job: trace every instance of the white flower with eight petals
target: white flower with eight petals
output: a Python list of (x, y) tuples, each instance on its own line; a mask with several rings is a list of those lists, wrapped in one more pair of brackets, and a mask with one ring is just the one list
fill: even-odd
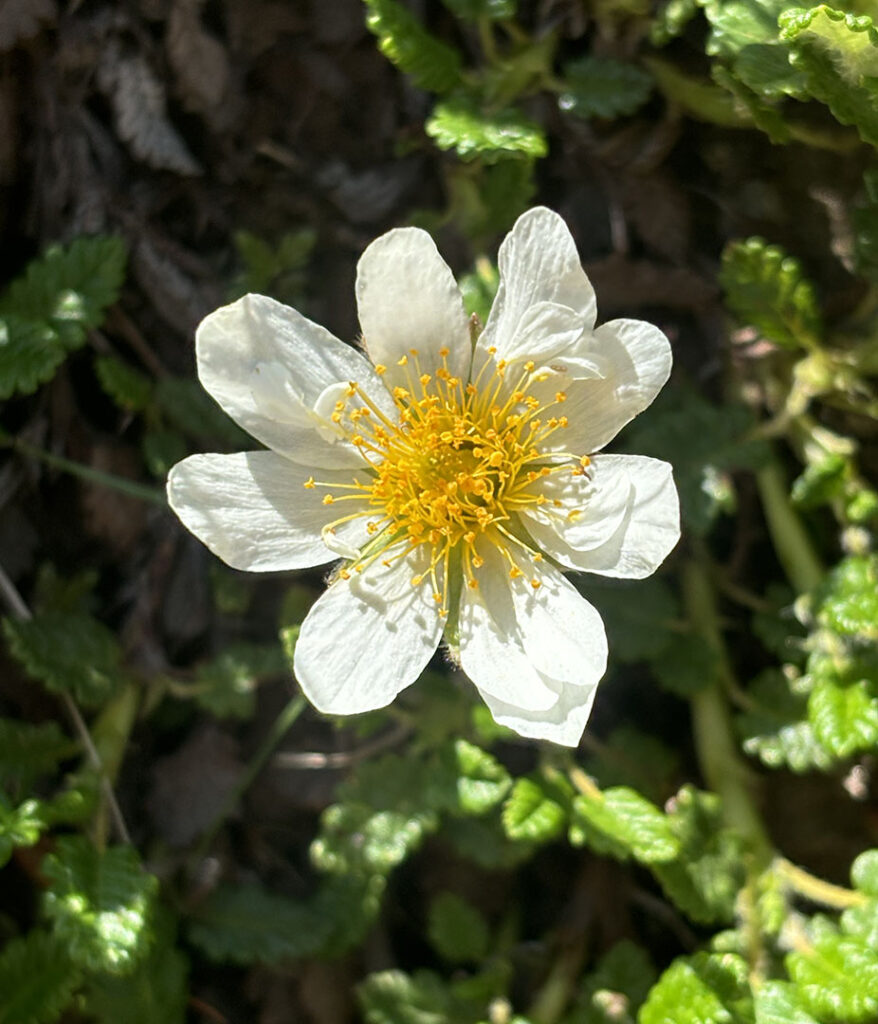
[(651, 403), (671, 372), (670, 345), (662, 332), (646, 322), (622, 319), (594, 328), (597, 302), (568, 230), (559, 215), (540, 207), (521, 216), (499, 250), (500, 286), (486, 326), (474, 341), (458, 286), (429, 235), (414, 227), (392, 230), (369, 245), (358, 263), (356, 293), (366, 357), (296, 311), (264, 296), (250, 295), (207, 316), (196, 332), (200, 381), (231, 417), (270, 450), (190, 456), (172, 469), (168, 483), (169, 502), (186, 526), (231, 567), (249, 570), (290, 570), (344, 559), (324, 595), (310, 608), (295, 648), (294, 671), (306, 695), (321, 712), (346, 715), (383, 707), (419, 676), (444, 636), (497, 720), (526, 736), (577, 745), (608, 657), (601, 617), (558, 570), (578, 570), (637, 579), (652, 574), (679, 538), (679, 507), (669, 464), (651, 458), (599, 453), (623, 426)]

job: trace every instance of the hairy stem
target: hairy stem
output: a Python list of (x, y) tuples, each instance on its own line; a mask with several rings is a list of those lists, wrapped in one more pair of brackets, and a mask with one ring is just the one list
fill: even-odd
[(787, 484), (782, 470), (777, 460), (773, 460), (756, 474), (757, 483), (769, 531), (779, 560), (790, 583), (800, 594), (812, 590), (823, 580), (824, 570), (800, 518), (789, 500)]

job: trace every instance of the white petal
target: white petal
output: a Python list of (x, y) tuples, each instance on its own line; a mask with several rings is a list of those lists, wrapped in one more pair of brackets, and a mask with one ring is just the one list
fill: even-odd
[(572, 747), (578, 746), (590, 715), (598, 686), (583, 687), (556, 681), (549, 681), (558, 696), (554, 706), (546, 712), (530, 712), (498, 699), (486, 692), (482, 692), (482, 696), (496, 722), (511, 729), (527, 738), (547, 740), (562, 745)]
[(412, 577), (429, 567), (429, 553), (422, 546), (407, 557), (394, 561), (389, 569), (378, 560), (360, 574), (353, 573), (349, 580), (337, 579), (312, 607), (301, 628), (294, 655), (294, 672), (305, 694), (318, 710), (328, 714), (355, 714), (387, 706), (400, 691), (416, 680), (437, 648), (444, 625), (428, 579), (418, 587), (411, 584)]
[[(304, 488), (304, 482), (313, 475), (330, 483), (353, 482), (352, 472), (320, 469), (295, 464), (273, 452), (193, 455), (174, 466), (168, 477), (168, 501), (181, 520), (211, 551), (234, 568), (252, 571), (286, 570), (323, 564), (337, 557), (322, 540), (321, 531), (340, 516), (339, 507), (322, 504), (327, 488)], [(337, 527), (338, 537), (355, 549), (368, 540), (364, 518)]]
[(523, 522), (540, 549), (554, 556), (556, 550), (573, 549), (578, 552), (586, 552), (602, 545), (612, 538), (624, 520), (630, 516), (634, 498), (634, 489), (627, 473), (617, 471), (602, 458), (589, 467), (585, 475), (574, 475), (572, 466), (565, 465), (561, 470), (538, 480), (528, 488), (531, 493), (544, 495), (548, 500), (547, 504), (525, 506), (522, 511)]
[(582, 332), (590, 330), (595, 322), (596, 306), (594, 291), (581, 265), (575, 243), (563, 219), (551, 210), (539, 206), (522, 215), (502, 244), (498, 256), (500, 284), (486, 328), (479, 340), (480, 349), (496, 346), (498, 357), (510, 363), (518, 359), (536, 359), (544, 351), (549, 352), (549, 340), (541, 338), (536, 331), (530, 332), (533, 352), (525, 352), (529, 311), (540, 304), (550, 304), (559, 309), (566, 309), (567, 332), (553, 328), (550, 333), (555, 354), (563, 351), (565, 345), (571, 345)]
[[(593, 478), (594, 497), (585, 499), (581, 507), (584, 520), (597, 519), (606, 514), (613, 528), (598, 545), (591, 542), (601, 534), (600, 525), (596, 523), (593, 535), (582, 544), (583, 535), (565, 528), (560, 520), (548, 527), (529, 518), (528, 525), (537, 543), (557, 561), (568, 567), (614, 577), (642, 578), (653, 573), (680, 539), (679, 502), (670, 464), (644, 456), (624, 455), (595, 455), (589, 471)], [(630, 495), (622, 517), (618, 516), (618, 497), (627, 490)]]
[(333, 440), (332, 424), (314, 409), (320, 396), (329, 386), (356, 381), (391, 416), (396, 412), (384, 385), (364, 356), (291, 308), (265, 296), (249, 295), (212, 313), (200, 324), (195, 337), (200, 381), (225, 411), (244, 429), (267, 446), (299, 462), (326, 466), (359, 465), (362, 461), (354, 448), (346, 442)]
[[(605, 324), (595, 330), (588, 343), (601, 369), (602, 379), (574, 380), (564, 386), (568, 396), (563, 411), (570, 421), (567, 430), (556, 432), (546, 446), (548, 450), (556, 450), (563, 445), (569, 451), (585, 454), (593, 453), (609, 442), (625, 424), (650, 405), (670, 375), (672, 360), (670, 344), (667, 338), (657, 327), (644, 321), (616, 320)], [(538, 397), (542, 397), (540, 386), (547, 395), (558, 385), (550, 380), (532, 389)]]
[[(482, 552), (486, 564), (478, 571), (479, 589), (464, 588), (461, 600), (461, 666), (480, 691), (497, 719), (504, 721), (524, 734), (576, 745), (587, 718), (595, 687), (606, 669), (607, 645), (603, 624), (597, 612), (556, 569), (544, 563), (527, 566), (525, 576), (510, 580), (505, 559), (496, 549)], [(535, 577), (541, 584), (537, 590), (530, 583)], [(490, 614), (491, 623), (484, 623), (484, 611)]]
[[(443, 365), (438, 350), (448, 348), (447, 366), (452, 375), (466, 380), (469, 374), (471, 351), (468, 323), (461, 294), (450, 269), (440, 255), (432, 239), (425, 231), (415, 228), (399, 228), (384, 234), (370, 244), (360, 258), (357, 269), (356, 292), (360, 323), (366, 348), (374, 363), (387, 366), (386, 378), (388, 386), (403, 385), (420, 371), (432, 374)], [(410, 374), (397, 363), (404, 355), (411, 362)], [(419, 371), (414, 370), (410, 349), (417, 349)]]

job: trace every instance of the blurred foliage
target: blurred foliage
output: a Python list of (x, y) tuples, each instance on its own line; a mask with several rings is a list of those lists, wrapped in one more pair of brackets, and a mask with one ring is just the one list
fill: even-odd
[[(576, 580), (607, 622), (612, 664), (581, 750), (569, 753), (525, 743), (494, 723), (468, 687), (436, 665), (391, 708), (333, 727), (312, 717), (283, 738), (300, 711), (288, 668), (314, 581), (256, 583), (187, 554), (175, 582), (153, 604), (147, 578), (172, 559), (168, 528), (149, 525), (148, 556), (105, 559), (100, 572), (79, 573), (60, 537), (53, 565), (22, 576), (34, 614), (7, 588), (3, 632), (10, 696), (0, 719), (0, 876), (24, 897), (0, 908), (0, 1023), (180, 1024), (194, 1013), (229, 1021), (209, 1003), (223, 978), (238, 1005), (292, 976), (303, 993), (313, 992), (315, 963), (343, 995), (346, 1018), (388, 1024), (866, 1024), (878, 1018), (878, 838), (868, 784), (878, 750), (878, 468), (875, 461), (878, 232), (878, 8), (863, 0), (847, 9), (789, 7), (780, 0), (671, 0), (657, 9), (636, 0), (551, 5), (551, 18), (513, 0), (444, 0), (440, 6), (364, 0), (363, 18), (403, 100), (391, 158), (378, 174), (382, 188), (412, 152), (429, 167), (428, 187), (378, 209), (374, 221), (417, 222), (453, 240), (467, 310), (486, 323), (497, 290), (496, 239), (533, 200), (578, 211), (595, 177), (608, 195), (607, 230), (582, 219), (578, 239), (626, 315), (656, 309), (681, 356), (673, 383), (621, 438), (621, 447), (671, 461), (681, 498), (684, 542), (661, 574), (647, 581)], [(12, 278), (0, 293), (0, 438), (18, 475), (76, 513), (69, 493), (31, 472), (37, 462), (96, 481), (95, 467), (58, 459), (62, 434), (110, 423), (136, 458), (100, 480), (130, 494), (133, 474), (161, 481), (172, 463), (196, 450), (239, 450), (250, 443), (175, 358), (163, 367), (128, 320), (156, 300), (125, 296), (126, 275), (149, 263), (145, 228), (120, 213), (114, 230), (3, 258)], [(255, 217), (247, 231), (226, 216), (224, 254), (207, 231), (194, 277), (215, 275), (216, 301), (258, 290), (306, 309), (318, 293), (327, 249), (357, 249), (373, 221), (349, 203), (345, 228), (326, 238), (303, 217), (295, 195), (281, 223)], [(210, 191), (193, 201), (197, 165), (166, 117), (164, 86), (120, 50), (127, 86), (83, 112), (95, 151), (104, 152), (95, 114), (110, 100), (121, 136), (150, 157), (172, 206), (211, 207)], [(174, 3), (167, 29), (214, 87), (223, 80), (215, 36), (191, 21), (198, 6)], [(29, 40), (57, 17), (54, 4), (36, 4), (14, 26), (0, 17), (0, 51)], [(256, 150), (284, 167), (286, 193), (325, 171), (272, 142)], [(101, 492), (86, 514), (121, 532), (130, 516)], [(90, 397), (47, 432), (41, 421), (85, 381)], [(223, 148), (222, 175), (255, 147)], [(190, 85), (183, 126), (208, 100)], [(737, 150), (748, 174), (742, 185), (726, 166)], [(245, 38), (263, 60), (271, 49), (269, 18), (266, 39)], [(176, 91), (184, 96), (188, 61), (176, 61)], [(157, 118), (141, 133), (131, 111)], [(320, 209), (344, 202), (327, 187)], [(701, 224), (707, 196), (720, 214)], [(88, 65), (70, 49), (66, 69)], [(170, 290), (183, 306), (194, 288)]]

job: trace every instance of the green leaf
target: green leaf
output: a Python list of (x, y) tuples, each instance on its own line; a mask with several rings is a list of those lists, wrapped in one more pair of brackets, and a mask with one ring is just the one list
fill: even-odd
[(796, 985), (798, 996), (805, 1009), (823, 1024), (865, 1024), (874, 1021), (878, 1012), (878, 953), (868, 948), (857, 939), (840, 935), (834, 927), (816, 920), (815, 936), (812, 943), (787, 955), (786, 966), (791, 979)]
[[(477, 260), (473, 271), (464, 275), (460, 280), (459, 284), (464, 300), (464, 306), (469, 315), (475, 314), (484, 326), (487, 321), (499, 284), (499, 275), (496, 265), (484, 256)], [(515, 166), (520, 166), (518, 162), (505, 162), (497, 167)]]
[(844, 934), (855, 938), (874, 951), (878, 953), (878, 899), (869, 899), (864, 905), (847, 908), (843, 913), (840, 920), (841, 929)]
[(443, 822), (441, 836), (451, 844), (459, 855), (484, 868), (491, 870), (512, 868), (531, 857), (534, 847), (529, 843), (509, 840), (498, 814), (490, 814), (483, 817), (449, 817)]
[(687, 785), (673, 799), (669, 819), (672, 831), (681, 846), (678, 858), (672, 862), (651, 864), (651, 869), (672, 901), (693, 920), (702, 923), (730, 922), (734, 917), (736, 898), (745, 878), (742, 842), (737, 834), (723, 827), (720, 799), (715, 795), (698, 791)]
[(482, 18), (496, 20), (514, 18), (518, 4), (518, 0), (442, 0), (445, 7), (458, 17), (465, 20), (476, 21)]
[(655, 15), (650, 28), (650, 42), (657, 47), (663, 46), (681, 34), (687, 25), (699, 11), (700, 7), (698, 0), (669, 0)]
[(371, 975), (356, 989), (366, 1024), (475, 1024), (483, 1014), (461, 1004), (447, 985), (433, 972), (419, 971), (410, 976), (398, 970), (388, 970)]
[(311, 844), (311, 860), (319, 870), (337, 874), (357, 873), (386, 875), (406, 859), (408, 855), (420, 846), (425, 836), (435, 830), (438, 824), (435, 813), (428, 811), (406, 813), (394, 810), (373, 811), (369, 808), (352, 804), (336, 804), (324, 811), (321, 817), (321, 833)]
[(9, 398), (13, 393), (29, 394), (52, 378), (60, 365), (66, 359), (67, 351), (57, 330), (47, 322), (26, 320), (13, 314), (0, 313), (0, 398)]
[(604, 621), (610, 646), (616, 659), (627, 662), (657, 658), (672, 640), (669, 624), (680, 617), (680, 606), (675, 594), (661, 576), (655, 576), (636, 582), (643, 585), (635, 588), (633, 580), (588, 579), (581, 584), (588, 597), (598, 608)]
[(113, 235), (79, 238), (67, 247), (52, 245), (41, 257), (28, 265), (24, 274), (12, 283), (0, 301), (0, 313), (10, 313), (34, 321), (52, 321), (60, 324), (68, 344), (80, 344), (85, 339), (82, 330), (99, 326), (106, 308), (115, 302), (124, 278), (127, 253), (123, 240)]
[(878, 640), (878, 554), (846, 557), (830, 574), (827, 581), (818, 592), (818, 621), (829, 629), (848, 637), (868, 643)]
[(428, 936), (433, 947), (442, 958), (452, 963), (475, 962), (481, 961), (486, 955), (489, 937), (487, 924), (481, 912), (452, 892), (442, 892), (431, 902), (428, 920)]
[(849, 459), (839, 453), (824, 453), (818, 461), (810, 462), (799, 477), (794, 481), (791, 490), (791, 497), (795, 505), (803, 509), (814, 508), (828, 503), (842, 496), (845, 485), (851, 474), (851, 464)]
[(739, 716), (736, 723), (745, 753), (757, 757), (768, 767), (777, 769), (786, 767), (795, 772), (803, 772), (815, 769), (826, 770), (834, 764), (834, 757), (819, 741), (807, 716), (807, 700), (801, 695), (792, 692), (788, 681), (782, 672), (769, 669), (755, 680), (747, 693), (755, 705)]
[(627, 431), (627, 444), (632, 451), (664, 459), (672, 463), (680, 498), (683, 521), (690, 531), (702, 536), (707, 533), (719, 515), (734, 511), (734, 492), (728, 472), (734, 469), (755, 469), (764, 463), (769, 451), (763, 442), (746, 438), (753, 426), (752, 412), (741, 404), (713, 405), (688, 387), (667, 388)]
[(637, 66), (607, 57), (588, 56), (569, 62), (563, 68), (562, 91), (559, 96), (558, 102), (561, 109), (583, 118), (598, 117), (610, 119), (631, 114), (647, 101), (653, 85), (653, 80), (650, 74)]
[(0, 867), (4, 866), (11, 856), (13, 850), (18, 847), (28, 847), (35, 844), (46, 827), (46, 823), (42, 813), (42, 802), (34, 798), (27, 800), (17, 807), (11, 807), (0, 792)]
[(804, 276), (799, 262), (785, 253), (779, 246), (770, 245), (760, 238), (754, 237), (743, 241), (730, 243), (723, 252), (720, 279), (729, 309), (739, 322), (756, 328), (762, 336), (783, 348), (796, 349), (813, 344), (823, 331), (813, 287)]
[(289, 958), (310, 956), (319, 951), (328, 938), (333, 924), (331, 917), (321, 912), (314, 902), (295, 901), (252, 883), (239, 886), (224, 885), (215, 890), (195, 911), (188, 928), (188, 939), (211, 960), (246, 965), (259, 963), (270, 964)]
[(567, 818), (565, 807), (536, 779), (529, 777), (518, 778), (503, 808), (502, 821), (507, 835), (511, 840), (545, 843), (559, 835), (564, 828)]
[(64, 836), (58, 839), (54, 852), (44, 859), (41, 870), (48, 882), (43, 904), (46, 916), (52, 921), (55, 935), (63, 942), (72, 960), (85, 969), (116, 974), (128, 973), (147, 952), (152, 940), (151, 918), (158, 885), (157, 879), (142, 869), (137, 852), (132, 847), (118, 846), (98, 851), (82, 836)]
[(827, 105), (838, 121), (855, 127), (864, 141), (878, 146), (878, 35), (870, 17), (832, 9), (824, 4), (809, 9), (793, 8), (780, 16), (781, 38), (790, 45), (790, 62), (802, 74), (808, 94)]
[(446, 100), (439, 102), (425, 125), (425, 131), (442, 151), (453, 149), (462, 160), (473, 160), (478, 157), (489, 162), (515, 155), (534, 158), (544, 157), (549, 150), (542, 128), (513, 107), (490, 112), (466, 94), (458, 94)]
[(676, 633), (671, 636), (666, 648), (653, 660), (653, 670), (661, 686), (668, 691), (683, 698), (688, 698), (712, 685), (716, 678), (718, 659), (717, 653), (706, 640), (698, 635)]
[(878, 849), (871, 849), (862, 853), (856, 858), (851, 867), (851, 881), (855, 888), (869, 896), (878, 897)]
[(699, 953), (692, 957), (677, 959), (664, 973), (651, 991), (638, 1016), (638, 1024), (742, 1024), (752, 1018), (749, 1008), (748, 964), (744, 958), (730, 953), (718, 954)]
[(508, 791), (512, 783), (507, 771), (492, 755), (463, 739), (457, 739), (446, 752), (446, 762), (453, 770), (455, 799), (449, 808), (463, 814), (481, 815), (500, 802)]
[(106, 306), (115, 302), (125, 274), (126, 252), (124, 243), (118, 237), (98, 236), (78, 239), (67, 247), (52, 246), (39, 258), (28, 265), (23, 275), (14, 281), (0, 299), (0, 397), (7, 397), (16, 392), (29, 393), (51, 378), (68, 353), (84, 343), (87, 330), (101, 324)]
[(285, 233), (276, 244), (271, 244), (250, 232), (242, 230), (235, 232), (233, 237), (243, 268), (235, 280), (229, 298), (234, 300), (248, 293), (256, 293), (270, 295), (290, 305), (299, 306), (303, 303), (308, 267), (318, 235), (313, 229), (305, 228), (296, 231)]
[(175, 947), (175, 937), (172, 925), (163, 921), (148, 956), (139, 961), (131, 973), (123, 977), (108, 975), (93, 976), (87, 988), (86, 1003), (88, 1013), (93, 1016), (97, 1024), (178, 1024), (185, 1024), (189, 995), (187, 983), (188, 965), (186, 956)]
[(878, 744), (878, 678), (864, 678), (849, 682), (840, 682), (828, 675), (818, 679), (808, 699), (808, 716), (818, 742), (838, 758), (843, 758), (861, 750), (870, 750)]
[(708, 54), (721, 57), (727, 60), (735, 76), (749, 88), (766, 97), (779, 97), (787, 94), (798, 95), (804, 86), (802, 76), (790, 64), (788, 47), (779, 40), (778, 16), (788, 7), (787, 0), (707, 0), (703, 8), (712, 28), (706, 47)]
[[(453, 165), (446, 170), (449, 195), (449, 217), (480, 246), (492, 245), (497, 234), (510, 228), (515, 219), (530, 206), (536, 189), (533, 159), (513, 155), (493, 161), (483, 160)], [(492, 285), (489, 279), (485, 292), (491, 299), (482, 299), (483, 305), (476, 308), (485, 324), (496, 289), (496, 282)]]
[(130, 412), (142, 411), (149, 404), (152, 394), (152, 382), (147, 376), (114, 356), (101, 355), (95, 359), (95, 368), (98, 379), (105, 393), (121, 408)]
[(3, 631), (11, 651), (31, 676), (39, 680), (53, 693), (69, 693), (80, 703), (88, 707), (96, 707), (102, 704), (116, 687), (120, 677), (120, 651), (114, 635), (94, 618), (84, 614), (49, 611), (36, 615), (30, 620), (3, 619)]
[(54, 771), (60, 762), (76, 755), (79, 749), (78, 744), (64, 734), (55, 722), (42, 723), (37, 725), (9, 718), (0, 718), (0, 785), (19, 791), (29, 789), (37, 779)]
[(249, 718), (255, 709), (255, 691), (261, 679), (286, 672), (286, 662), (280, 646), (242, 643), (229, 646), (220, 655), (198, 668), (194, 682), (198, 690), (196, 698), (199, 705), (217, 717)]
[(820, 1024), (812, 1017), (799, 1005), (795, 987), (786, 982), (776, 981), (765, 981), (754, 992), (755, 1024)]
[(607, 851), (616, 856), (632, 856), (643, 864), (656, 864), (673, 860), (680, 853), (680, 843), (672, 829), (668, 816), (637, 792), (627, 787), (614, 787), (602, 791), (600, 798), (583, 795), (575, 797), (573, 807), (575, 820), (582, 829), (585, 841), (599, 852)]
[(80, 981), (80, 973), (71, 961), (63, 941), (36, 928), (23, 937), (10, 940), (0, 951), (0, 991), (2, 998), (0, 1005), (0, 1024), (54, 1024), (69, 1004)]
[(459, 52), (431, 35), (407, 8), (395, 0), (364, 0), (367, 10), (366, 25), (377, 38), (380, 51), (401, 70), (411, 75), (417, 86), (438, 93), (447, 92), (459, 82), (461, 59)]

